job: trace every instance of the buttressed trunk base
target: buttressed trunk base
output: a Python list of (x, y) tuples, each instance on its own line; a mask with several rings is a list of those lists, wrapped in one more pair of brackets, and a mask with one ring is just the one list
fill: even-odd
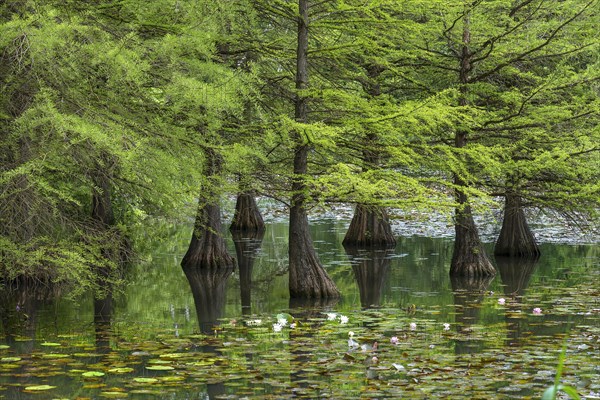
[(334, 298), (340, 297), (340, 293), (335, 284), (326, 272), (320, 263), (316, 255), (308, 227), (308, 221), (307, 216), (303, 208), (299, 206), (293, 206), (290, 212), (289, 262), (289, 289), (291, 298), (315, 299)]
[(235, 265), (235, 259), (228, 254), (225, 242), (221, 234), (220, 208), (217, 204), (199, 205), (198, 214), (192, 238), (188, 249), (181, 263), (184, 268), (215, 268), (230, 267)]
[(537, 258), (541, 254), (534, 236), (529, 227), (524, 213), (520, 196), (514, 195), (506, 195), (505, 200), (504, 216), (500, 234), (495, 246), (494, 254), (500, 256)]
[(454, 248), (450, 271), (450, 276), (460, 276), (471, 277), (492, 276), (496, 274), (495, 269), (487, 256), (484, 248), (480, 240), (478, 232), (471, 211), (470, 206), (465, 206), (464, 209), (456, 211), (455, 236)]
[(262, 216), (258, 208), (253, 192), (243, 192), (238, 194), (236, 203), (234, 216), (230, 228), (231, 231), (265, 231), (265, 225)]
[(396, 241), (392, 232), (388, 216), (384, 209), (380, 208), (374, 209), (361, 204), (357, 204), (354, 215), (343, 241), (344, 246), (388, 247), (396, 245)]

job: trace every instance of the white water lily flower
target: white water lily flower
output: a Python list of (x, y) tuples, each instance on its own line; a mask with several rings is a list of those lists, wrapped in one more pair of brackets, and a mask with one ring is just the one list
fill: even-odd
[(345, 324), (348, 323), (349, 319), (347, 316), (341, 315), (340, 316), (340, 322), (341, 324)]
[(288, 322), (287, 319), (283, 318), (279, 318), (278, 320), (277, 318), (277, 323), (282, 326), (282, 327), (287, 325)]
[(409, 326), (411, 331), (413, 331), (417, 329), (417, 327), (416, 323), (412, 322)]
[(337, 316), (337, 314), (335, 313), (327, 313), (327, 320), (335, 320)]
[(273, 331), (276, 332), (281, 332), (281, 331), (283, 327), (281, 324), (277, 323), (276, 323), (274, 324), (273, 325)]
[(498, 300), (498, 304), (503, 305), (507, 302), (506, 301), (505, 298), (499, 298)]
[(443, 330), (445, 331), (449, 331), (450, 329), (450, 324), (448, 323), (444, 323), (443, 326)]

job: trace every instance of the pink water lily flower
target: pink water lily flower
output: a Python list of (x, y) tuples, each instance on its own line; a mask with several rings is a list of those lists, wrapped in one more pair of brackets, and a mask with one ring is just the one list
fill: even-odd
[(399, 338), (395, 336), (391, 337), (390, 341), (393, 345), (397, 345), (399, 342)]
[(498, 300), (498, 304), (503, 305), (504, 305), (506, 301), (505, 298), (499, 298)]
[(417, 327), (416, 323), (412, 322), (409, 326), (411, 331), (413, 331), (417, 329)]
[(542, 309), (538, 307), (537, 307), (533, 309), (533, 314), (539, 315), (542, 314)]

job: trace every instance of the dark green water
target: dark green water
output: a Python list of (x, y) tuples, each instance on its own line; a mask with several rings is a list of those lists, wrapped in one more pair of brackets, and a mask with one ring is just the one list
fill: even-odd
[[(340, 245), (348, 221), (326, 218), (312, 223), (312, 234), (321, 260), (343, 294), (343, 298), (319, 309), (291, 310), (287, 290), (287, 224), (270, 223), (262, 241), (239, 240), (239, 268), (229, 275), (197, 278), (205, 286), (196, 288), (203, 304), (196, 308), (190, 283), (178, 265), (188, 244), (189, 230), (173, 231), (170, 239), (152, 245), (150, 259), (129, 269), (126, 284), (109, 298), (94, 302), (92, 295), (71, 299), (46, 288), (24, 286), (0, 291), (0, 398), (277, 398), (299, 397), (360, 398), (520, 398), (539, 395), (552, 380), (558, 352), (566, 335), (571, 338), (572, 361), (582, 365), (565, 375), (591, 398), (599, 391), (600, 287), (600, 245), (541, 244), (543, 256), (535, 263), (496, 262), (499, 272), (491, 281), (455, 282), (448, 275), (453, 240), (441, 238), (401, 237), (396, 248), (386, 251), (358, 251), (349, 253)], [(364, 342), (380, 341), (377, 369), (356, 360), (356, 353), (346, 345), (350, 329)], [(297, 318), (300, 328), (273, 334), (272, 327), (278, 313), (288, 311)], [(389, 345), (390, 337), (399, 337), (405, 349)], [(174, 369), (160, 372), (146, 367), (166, 364)], [(25, 388), (45, 384), (55, 387), (37, 392)], [(261, 327), (254, 328), (243, 321), (262, 319)], [(90, 370), (104, 373), (100, 378), (82, 376)], [(325, 312), (337, 313), (336, 323), (329, 321)], [(400, 363), (407, 368), (397, 372), (391, 364)], [(340, 314), (350, 318), (347, 324), (338, 323)], [(229, 239), (230, 252), (236, 255), (236, 245)], [(542, 315), (532, 314), (535, 307), (542, 308)], [(413, 334), (410, 322), (418, 326)]]

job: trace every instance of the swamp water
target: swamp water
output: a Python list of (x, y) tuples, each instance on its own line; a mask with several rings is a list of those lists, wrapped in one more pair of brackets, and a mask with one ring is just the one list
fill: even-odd
[(562, 382), (575, 386), (585, 399), (600, 398), (600, 245), (543, 244), (542, 257), (536, 262), (495, 261), (499, 273), (492, 279), (454, 280), (448, 276), (453, 240), (446, 238), (400, 237), (396, 248), (384, 251), (346, 251), (340, 244), (349, 221), (323, 217), (310, 223), (320, 259), (344, 295), (339, 301), (299, 308), (289, 302), (287, 290), (287, 223), (271, 221), (262, 240), (247, 238), (230, 239), (230, 251), (238, 257), (237, 270), (185, 275), (179, 265), (188, 243), (189, 232), (174, 232), (171, 239), (153, 246), (150, 261), (131, 267), (124, 287), (98, 300), (86, 295), (73, 300), (39, 287), (0, 288), (0, 399), (81, 399), (122, 398), (135, 399), (392, 398), (539, 399), (545, 388), (553, 383), (560, 350), (566, 340), (567, 354)]

